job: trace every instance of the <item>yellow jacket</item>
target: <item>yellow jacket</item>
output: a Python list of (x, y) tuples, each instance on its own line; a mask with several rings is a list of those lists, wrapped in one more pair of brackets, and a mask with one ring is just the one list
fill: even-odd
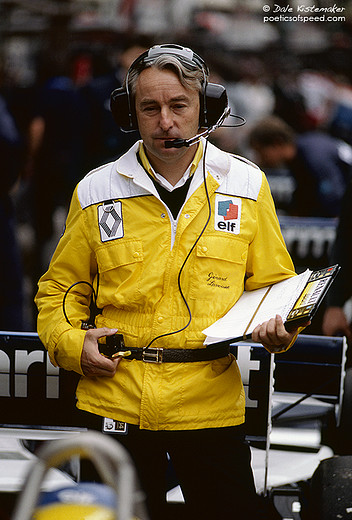
[[(63, 311), (63, 296), (70, 285), (81, 280), (96, 284), (99, 271), (98, 306), (102, 311), (95, 325), (116, 328), (123, 334), (127, 347), (144, 347), (156, 336), (182, 329), (188, 323), (189, 315), (178, 285), (179, 272), (185, 259), (203, 228), (208, 216), (207, 201), (203, 181), (202, 160), (195, 171), (186, 201), (176, 222), (161, 200), (151, 180), (137, 159), (138, 142), (123, 157), (92, 172), (79, 183), (73, 196), (65, 230), (54, 255), (48, 271), (40, 280), (36, 301), (39, 311), (38, 332), (54, 364), (82, 374), (80, 360), (85, 331), (80, 330), (81, 321), (87, 318), (90, 290), (87, 284), (77, 284), (67, 295), (65, 309), (72, 326), (66, 321)], [(294, 275), (294, 269), (281, 234), (267, 180), (262, 172), (249, 162), (232, 156), (209, 144), (206, 156), (207, 185), (212, 209), (209, 223), (182, 270), (179, 283), (192, 315), (191, 323), (184, 331), (169, 335), (154, 342), (153, 347), (176, 348), (202, 348), (205, 337), (201, 331), (224, 314), (236, 301), (245, 289), (256, 289)], [(81, 378), (77, 389), (78, 407), (96, 414), (139, 425), (145, 429), (194, 429), (235, 425), (243, 422), (245, 405), (243, 388), (236, 360), (230, 356), (209, 362), (151, 364), (135, 360), (122, 360), (114, 377)]]

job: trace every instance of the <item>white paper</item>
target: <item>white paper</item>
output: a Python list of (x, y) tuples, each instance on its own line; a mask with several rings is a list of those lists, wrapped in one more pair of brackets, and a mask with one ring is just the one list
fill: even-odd
[[(306, 284), (312, 272), (308, 268), (304, 273), (287, 279), (270, 286), (252, 291), (245, 291), (232, 308), (221, 318), (213, 324), (202, 331), (207, 337), (204, 344), (208, 344), (228, 339), (243, 337), (244, 334), (249, 335), (257, 325), (262, 323), (274, 317), (278, 314), (282, 317), (284, 322), (288, 314), (294, 305)], [(265, 295), (265, 297), (251, 323), (253, 315)]]

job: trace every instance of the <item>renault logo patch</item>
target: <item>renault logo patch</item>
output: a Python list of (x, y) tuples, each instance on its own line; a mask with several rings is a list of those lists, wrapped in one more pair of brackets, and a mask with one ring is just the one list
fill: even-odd
[(121, 202), (117, 202), (109, 201), (110, 202), (105, 202), (98, 207), (98, 219), (101, 239), (103, 243), (104, 242), (124, 237), (123, 221), (122, 216), (122, 206)]
[(217, 230), (226, 232), (234, 234), (240, 234), (241, 207), (242, 202), (240, 198), (217, 194), (215, 204), (215, 229)]

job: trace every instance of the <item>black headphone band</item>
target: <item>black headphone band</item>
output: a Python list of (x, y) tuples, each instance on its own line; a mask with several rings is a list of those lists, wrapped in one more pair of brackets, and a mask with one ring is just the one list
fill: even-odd
[(186, 67), (192, 69), (199, 68), (203, 73), (206, 80), (209, 73), (208, 67), (203, 59), (199, 55), (189, 48), (174, 44), (162, 44), (160, 45), (155, 45), (140, 55), (130, 66), (126, 77), (128, 77), (130, 72), (140, 66), (151, 64), (159, 57), (163, 55), (173, 55)]

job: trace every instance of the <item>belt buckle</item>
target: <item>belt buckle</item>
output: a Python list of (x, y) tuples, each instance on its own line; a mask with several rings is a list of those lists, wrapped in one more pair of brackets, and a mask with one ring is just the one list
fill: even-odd
[(148, 348), (142, 352), (142, 360), (147, 363), (162, 363), (163, 357), (163, 348), (155, 348), (151, 347), (149, 348)]

